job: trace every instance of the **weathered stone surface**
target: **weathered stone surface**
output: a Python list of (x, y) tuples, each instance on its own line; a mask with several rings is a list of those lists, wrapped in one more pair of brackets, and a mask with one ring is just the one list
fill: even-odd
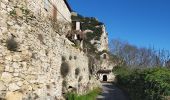
[(3, 3), (0, 4), (2, 9), (6, 9), (6, 5)]
[(18, 16), (23, 16), (22, 10), (19, 8), (15, 8), (16, 14)]
[(21, 81), (17, 82), (16, 84), (21, 87), (23, 84), (23, 82)]
[(17, 54), (16, 53), (13, 57), (13, 61), (22, 61), (21, 56)]
[(9, 83), (12, 79), (12, 75), (11, 74), (7, 72), (3, 72), (1, 78), (1, 80), (5, 82), (5, 83)]
[[(2, 64), (0, 64), (0, 74), (5, 70), (4, 65)], [(0, 75), (0, 76), (1, 76), (2, 75)]]
[(5, 57), (6, 60), (11, 61), (12, 61), (12, 57), (13, 56), (9, 55)]
[(14, 23), (10, 21), (8, 21), (7, 24), (11, 26), (15, 24)]
[(12, 72), (10, 73), (14, 72), (14, 68), (13, 67), (9, 67), (9, 72)]
[(23, 100), (23, 94), (19, 92), (7, 92), (6, 97), (7, 100)]
[(18, 75), (19, 77), (19, 73), (14, 73), (13, 76), (17, 77)]
[(3, 81), (0, 81), (0, 91), (5, 90), (6, 90), (6, 87)]
[(11, 91), (15, 91), (20, 89), (20, 88), (17, 84), (13, 83), (12, 83), (10, 84), (9, 85), (9, 90)]
[(9, 66), (5, 66), (5, 71), (8, 72), (9, 72), (9, 68), (11, 68)]
[(2, 3), (6, 4), (10, 1), (7, 0), (1, 0)]
[(12, 65), (13, 68), (19, 68), (20, 66), (20, 64), (16, 62), (15, 61)]

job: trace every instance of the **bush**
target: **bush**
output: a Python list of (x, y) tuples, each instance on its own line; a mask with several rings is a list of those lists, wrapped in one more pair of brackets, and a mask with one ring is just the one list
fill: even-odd
[(166, 96), (170, 96), (170, 70), (163, 68), (144, 69), (129, 69), (125, 67), (117, 67), (114, 69), (114, 73), (117, 74), (118, 81), (118, 85), (119, 85), (125, 89), (129, 94), (132, 100), (164, 100)]
[(17, 51), (18, 45), (18, 43), (13, 39), (15, 38), (11, 38), (7, 40), (6, 43), (8, 50), (13, 51)]
[(76, 16), (72, 16), (72, 20), (76, 20), (81, 22), (81, 27), (82, 31), (89, 30), (93, 31), (91, 32), (89, 32), (85, 34), (87, 36), (83, 36), (87, 38), (84, 39), (84, 43), (86, 44), (86, 48), (90, 49), (89, 53), (90, 51), (94, 52), (96, 50), (92, 50), (96, 47), (93, 45), (92, 46), (90, 41), (94, 39), (96, 40), (100, 40), (102, 33), (103, 33), (101, 25), (103, 25), (103, 23), (98, 21), (96, 18), (92, 17), (84, 17), (80, 15)]
[(100, 94), (101, 93), (101, 89), (99, 88), (97, 88), (93, 90), (84, 95), (81, 95), (70, 93), (67, 94), (67, 100), (95, 100), (99, 93)]

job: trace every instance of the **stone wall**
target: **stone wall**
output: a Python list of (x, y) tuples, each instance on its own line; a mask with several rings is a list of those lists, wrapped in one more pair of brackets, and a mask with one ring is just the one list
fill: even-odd
[[(38, 7), (38, 5), (29, 5), (28, 1), (42, 4), (40, 3), (43, 1), (23, 0), (13, 0), (10, 2), (7, 0), (0, 0), (0, 46), (0, 98), (5, 98), (8, 100), (56, 100), (61, 99), (63, 92), (67, 92), (69, 86), (75, 88), (77, 92), (81, 94), (87, 91), (94, 83), (93, 79), (90, 80), (89, 74), (88, 63), (88, 59), (86, 55), (78, 49), (72, 46), (73, 45), (64, 35), (60, 36), (59, 34), (64, 34), (65, 31), (55, 31), (59, 27), (54, 27), (54, 23), (52, 23), (50, 18), (47, 17), (41, 13), (40, 15), (34, 12), (34, 7)], [(79, 71), (78, 75), (75, 74), (75, 70), (76, 70), (78, 67)], [(62, 75), (63, 70), (69, 73), (64, 73), (67, 75)]]
[(71, 20), (71, 13), (65, 3), (64, 0), (10, 0), (10, 2), (7, 1), (9, 0), (3, 0), (1, 1), (5, 1), (9, 3), (10, 5), (12, 2), (12, 5), (17, 6), (23, 6), (29, 9), (38, 17), (51, 17), (55, 18), (54, 17), (60, 20), (62, 20), (62, 22), (69, 22), (70, 24)]

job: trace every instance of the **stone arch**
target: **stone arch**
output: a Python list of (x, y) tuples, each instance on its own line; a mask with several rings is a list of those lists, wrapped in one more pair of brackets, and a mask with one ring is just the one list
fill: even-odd
[(108, 79), (107, 75), (103, 75), (103, 81), (107, 81)]

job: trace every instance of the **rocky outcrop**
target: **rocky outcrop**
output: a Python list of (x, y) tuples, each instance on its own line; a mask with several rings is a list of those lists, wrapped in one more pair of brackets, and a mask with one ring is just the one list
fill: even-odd
[(100, 38), (100, 42), (98, 43), (100, 43), (97, 49), (99, 50), (97, 51), (101, 51), (101, 52), (105, 50), (105, 51), (109, 51), (108, 42), (108, 32), (107, 34), (105, 25), (100, 26), (102, 27), (102, 34)]

